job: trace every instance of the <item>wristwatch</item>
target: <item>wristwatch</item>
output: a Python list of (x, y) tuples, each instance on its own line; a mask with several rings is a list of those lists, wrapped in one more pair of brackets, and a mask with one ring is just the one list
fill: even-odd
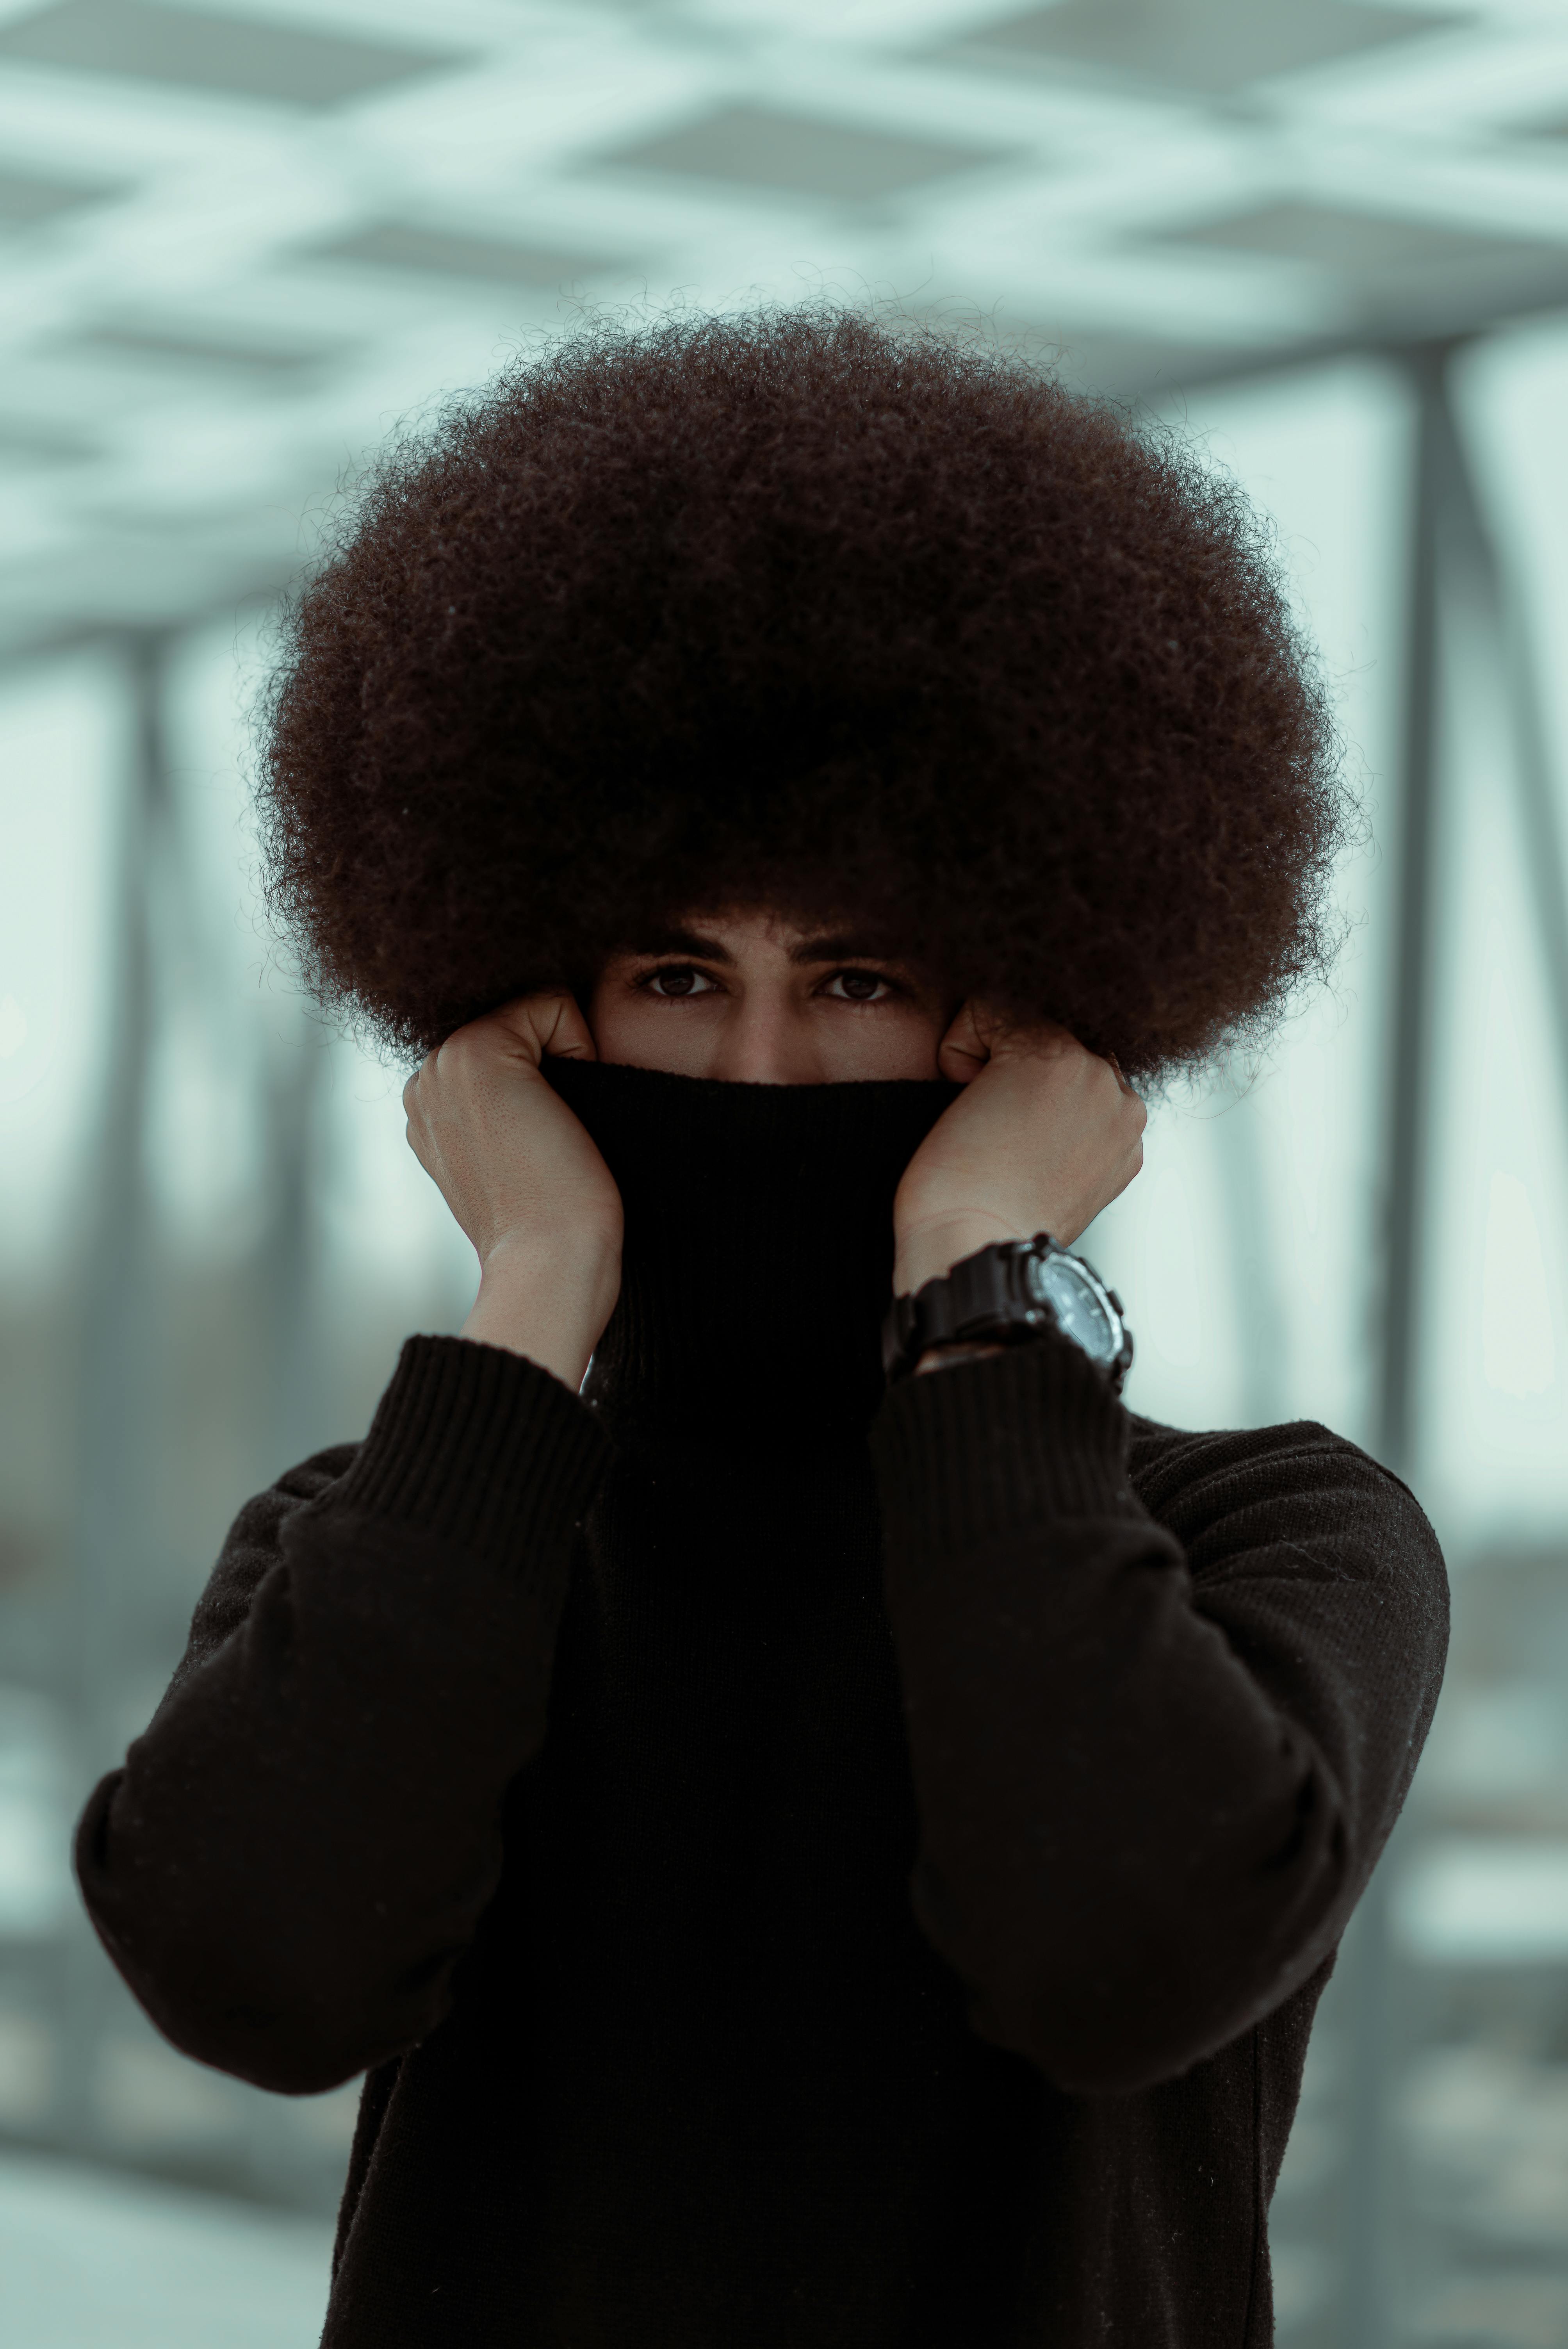
[(882, 1322), (882, 1364), (890, 1383), (908, 1374), (928, 1347), (979, 1339), (1005, 1344), (1026, 1343), (1051, 1327), (1083, 1350), (1119, 1395), (1135, 1351), (1119, 1299), (1087, 1262), (1042, 1232), (1030, 1238), (994, 1243), (954, 1264), (946, 1275), (934, 1277), (913, 1294), (895, 1298)]

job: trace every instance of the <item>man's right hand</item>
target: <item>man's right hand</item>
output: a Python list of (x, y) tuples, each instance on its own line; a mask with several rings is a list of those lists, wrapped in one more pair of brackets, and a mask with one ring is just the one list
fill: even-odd
[(404, 1090), (408, 1142), (476, 1250), (480, 1268), (480, 1291), (461, 1335), (526, 1355), (576, 1389), (619, 1293), (624, 1209), (614, 1181), (586, 1130), (540, 1073), (543, 1056), (596, 1059), (593, 1038), (577, 1003), (565, 993), (542, 993), (521, 999), (457, 1031), (428, 1057)]

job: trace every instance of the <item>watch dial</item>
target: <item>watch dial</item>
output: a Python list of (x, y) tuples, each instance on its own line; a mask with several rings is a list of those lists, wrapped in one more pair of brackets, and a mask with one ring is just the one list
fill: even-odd
[(1097, 1361), (1109, 1363), (1115, 1360), (1119, 1341), (1104, 1304), (1071, 1260), (1061, 1257), (1032, 1259), (1029, 1268), (1030, 1287), (1038, 1299), (1051, 1307), (1064, 1333)]

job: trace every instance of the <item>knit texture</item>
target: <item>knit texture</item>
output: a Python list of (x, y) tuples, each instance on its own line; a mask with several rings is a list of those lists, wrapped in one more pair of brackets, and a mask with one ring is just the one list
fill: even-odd
[(1340, 1934), (1398, 1813), (1429, 1722), (1446, 1651), (1446, 1581), (1431, 1529), (1403, 1485), (1320, 1426), (1189, 1434), (1131, 1416), (1057, 1338), (882, 1389), (877, 1348), (897, 1174), (954, 1093), (948, 1085), (729, 1086), (608, 1066), (547, 1063), (621, 1184), (628, 1212), (624, 1289), (580, 1398), (530, 1361), (446, 1339), (410, 1341), (365, 1444), (317, 1455), (240, 1514), (159, 1713), (88, 1804), (76, 1856), (88, 1910), (133, 1991), (176, 2046), (268, 2088), (309, 2093), (368, 2071), (340, 2225), (325, 2349), (1265, 2349), (1272, 2337), (1265, 2213), (1295, 2108), (1312, 2014)]
[[(558, 1381), (541, 1387), (536, 1369), (509, 1351), (453, 1338), (411, 1338), (352, 1467), (334, 1486), (331, 1507), (435, 1530), (479, 1557), (514, 1564), (524, 1576), (564, 1557), (599, 1478), (604, 1453), (603, 1436), (557, 1392)], [(531, 1441), (518, 1442), (519, 1426), (531, 1417)]]

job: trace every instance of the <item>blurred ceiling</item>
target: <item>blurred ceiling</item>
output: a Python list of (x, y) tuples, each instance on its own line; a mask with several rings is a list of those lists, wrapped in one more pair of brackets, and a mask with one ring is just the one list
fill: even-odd
[(827, 290), (956, 317), (1061, 354), (1075, 382), (1147, 397), (1296, 356), (1439, 337), (1568, 304), (1568, 15), (1560, 0), (1411, 5), (1394, 0), (1066, 0), (1026, 9), (960, 0), (0, 0), (0, 651), (59, 640), (85, 628), (180, 620), (280, 583), (310, 550), (311, 519), (346, 466), (441, 391), (477, 380), (583, 303), (717, 305)]

